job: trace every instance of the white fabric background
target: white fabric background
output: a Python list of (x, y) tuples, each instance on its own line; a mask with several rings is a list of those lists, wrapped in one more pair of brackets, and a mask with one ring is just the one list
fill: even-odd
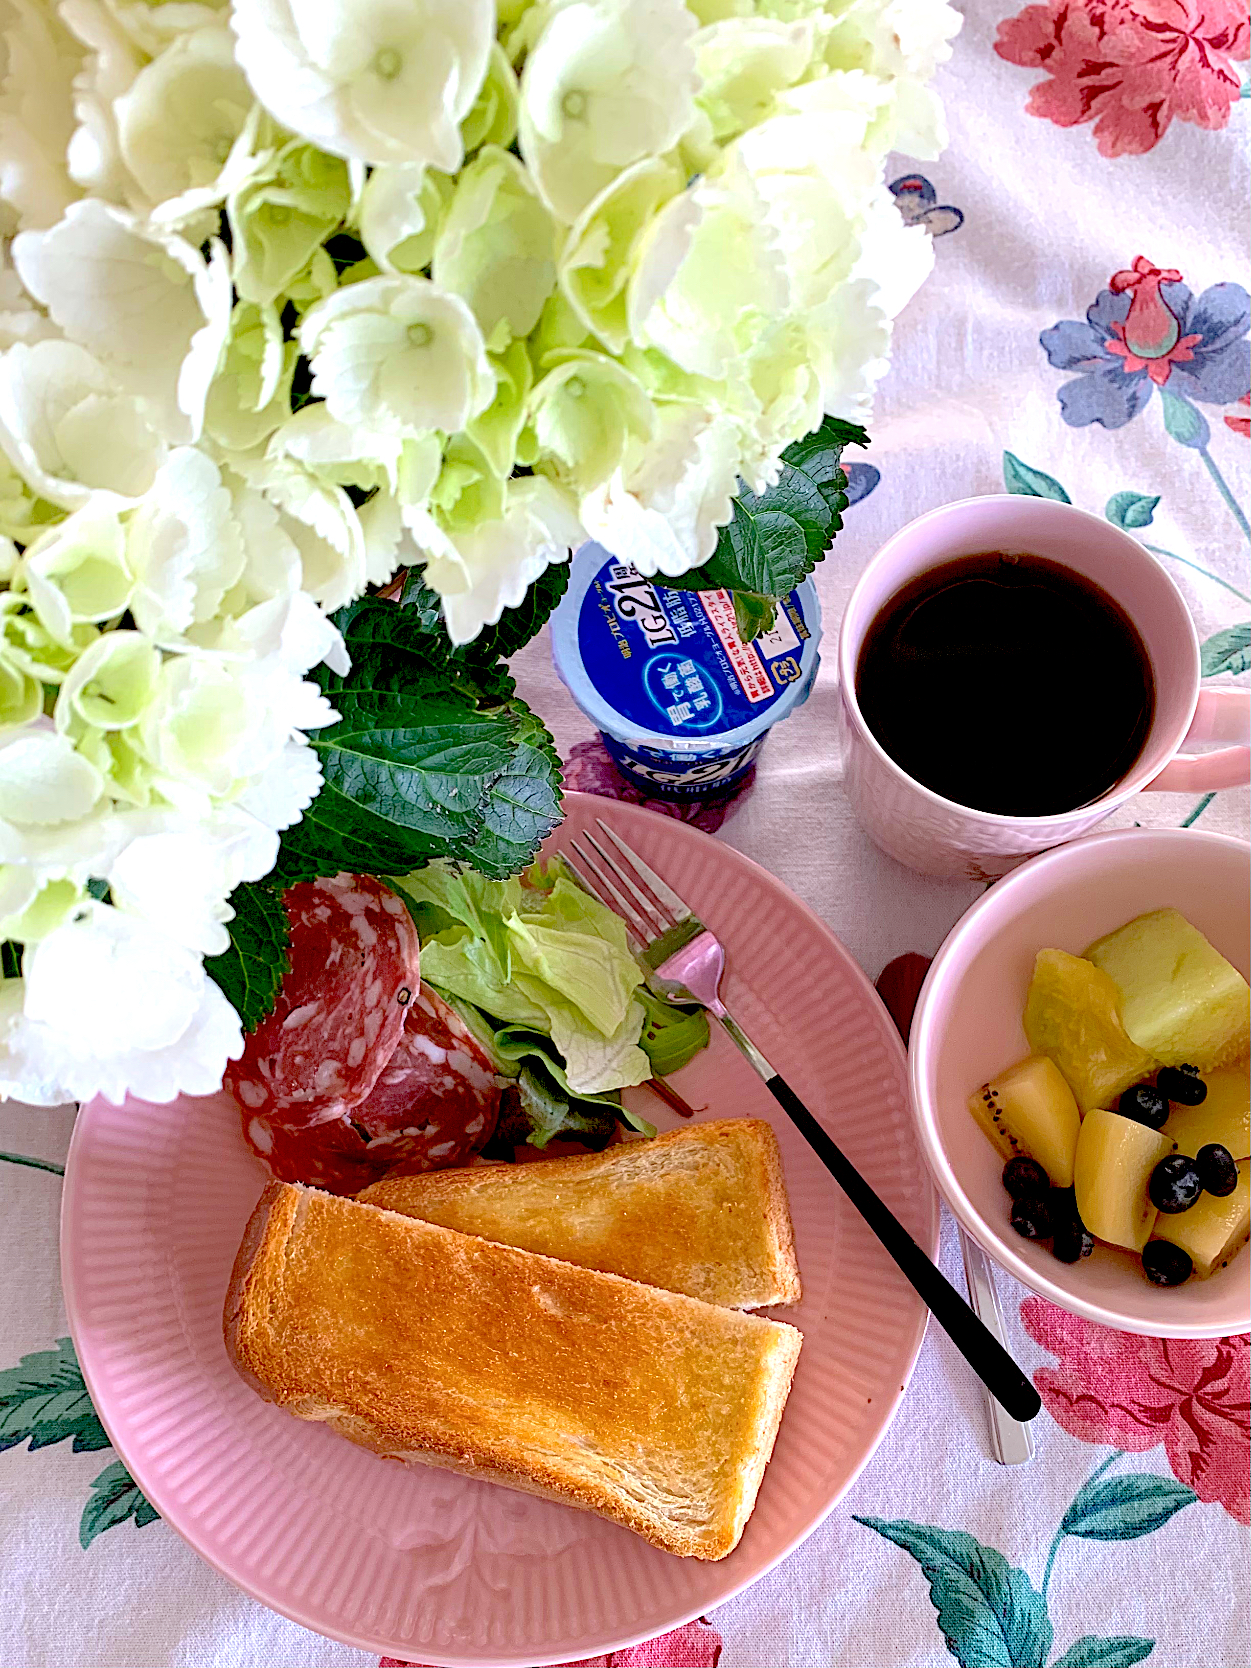
[[(1220, 280), (1247, 282), (1246, 102), (1221, 134), (1176, 123), (1148, 156), (1100, 158), (1087, 126), (1064, 131), (1023, 111), (1035, 74), (1001, 62), (990, 49), (996, 23), (1014, 10), (1009, 0), (970, 0), (966, 29), (939, 81), (951, 122), (951, 148), (926, 170), (943, 201), (964, 209), (965, 226), (938, 241), (936, 273), (901, 322), (867, 457), (883, 472), (877, 492), (855, 508), (818, 577), (830, 650), (809, 704), (768, 740), (753, 791), (723, 826), (722, 838), (767, 866), (830, 923), (871, 976), (903, 950), (933, 952), (980, 886), (919, 878), (877, 853), (855, 826), (840, 792), (832, 641), (847, 593), (863, 564), (889, 533), (930, 506), (1001, 488), (1005, 448), (1061, 480), (1077, 504), (1097, 512), (1117, 489), (1163, 494), (1150, 539), (1248, 590), (1247, 547), (1197, 457), (1164, 434), (1158, 400), (1120, 432), (1065, 426), (1055, 395), (1065, 376), (1047, 366), (1037, 334), (1062, 318), (1080, 318), (1111, 275), (1141, 254), (1179, 268), (1195, 293)], [(979, 1390), (945, 1338), (931, 1331), (906, 1402), (868, 1469), (823, 1527), (771, 1576), (712, 1616), (725, 1641), (723, 1668), (899, 1668), (950, 1663), (918, 1565), (851, 1517), (861, 1512), (964, 1529), (1040, 1579), (1048, 1543), (1066, 1506), (1105, 1451), (1070, 1438), (1042, 1415), (1035, 1463), (1009, 1472), (989, 1460)], [(82, 1552), (76, 1532), (90, 1482), (111, 1454), (72, 1454), (67, 1443), (30, 1455), (23, 1447), (0, 1455), (0, 1662), (7, 1668), (346, 1668), (374, 1661), (279, 1619), (210, 1570), (164, 1525), (113, 1528)], [(1149, 1668), (1234, 1668), (1248, 1660), (1247, 1535), (1218, 1505), (1195, 1505), (1147, 1538), (1127, 1543), (1067, 1542), (1050, 1589), (1058, 1652), (1081, 1633), (1140, 1634), (1158, 1639)], [(66, 1333), (57, 1266), (58, 1178), (0, 1163), (0, 1368)], [(564, 753), (590, 731), (552, 674), (543, 638), (520, 656), (521, 692), (546, 716)], [(0, 1148), (63, 1161), (72, 1115), (0, 1106)], [(1173, 564), (1203, 637), (1251, 614), (1249, 606), (1197, 573)], [(1213, 455), (1245, 504), (1251, 447), (1210, 409)], [(1144, 796), (1115, 820), (1177, 826), (1193, 807), (1194, 797)], [(1248, 793), (1223, 792), (1204, 814), (1201, 826), (1246, 834)], [(1031, 1369), (1046, 1358), (1019, 1328), (1020, 1287), (999, 1277), (1013, 1345)], [(962, 1280), (951, 1221), (944, 1222), (943, 1267)], [(1122, 1468), (1169, 1473), (1159, 1448)]]

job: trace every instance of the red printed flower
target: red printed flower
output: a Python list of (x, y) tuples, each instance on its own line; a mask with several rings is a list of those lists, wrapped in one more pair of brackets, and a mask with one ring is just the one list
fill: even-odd
[(1099, 153), (1108, 157), (1149, 152), (1175, 118), (1209, 129), (1223, 128), (1240, 93), (1240, 79), (1233, 63), (1248, 58), (1251, 33), (1245, 0), (1046, 0), (1001, 23), (994, 48), (1000, 57), (1019, 66), (1044, 70), (1047, 78), (1031, 89), (1027, 111), (1067, 128), (1092, 121)]
[[(565, 1668), (717, 1668), (723, 1646), (721, 1636), (707, 1621), (700, 1619), (674, 1631), (632, 1647), (565, 1666)], [(399, 1659), (380, 1658), (379, 1668), (413, 1668)]]
[(1239, 1523), (1251, 1524), (1251, 1339), (1244, 1335), (1221, 1339), (1157, 1339), (1115, 1332), (1072, 1315), (1034, 1297), (1021, 1304), (1021, 1318), (1030, 1336), (1059, 1359), (1056, 1368), (1039, 1368), (1034, 1381), (1050, 1414), (1066, 1431), (1082, 1440), (1138, 1454), (1163, 1443), (1173, 1474), (1206, 1502), (1219, 1502)]
[[(1251, 438), (1251, 415), (1231, 417), (1227, 415), (1223, 420), (1227, 427), (1246, 438)], [(1247, 392), (1238, 402), (1241, 405), (1251, 408), (1251, 392)]]

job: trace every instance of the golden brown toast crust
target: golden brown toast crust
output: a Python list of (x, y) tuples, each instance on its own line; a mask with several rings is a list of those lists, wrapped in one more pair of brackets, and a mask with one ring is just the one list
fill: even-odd
[(223, 1312), (226, 1346), (238, 1370), (263, 1396), (303, 1418), (322, 1421), (376, 1452), (456, 1470), (598, 1512), (676, 1554), (716, 1560), (732, 1550), (751, 1511), (786, 1399), (802, 1337), (795, 1329), (292, 1185), (270, 1183), (247, 1226)]
[(734, 1308), (754, 1308), (798, 1302), (802, 1292), (780, 1154), (774, 1131), (762, 1119), (714, 1120), (643, 1141), (621, 1143), (595, 1154), (383, 1178), (357, 1196), (364, 1202), (478, 1236)]

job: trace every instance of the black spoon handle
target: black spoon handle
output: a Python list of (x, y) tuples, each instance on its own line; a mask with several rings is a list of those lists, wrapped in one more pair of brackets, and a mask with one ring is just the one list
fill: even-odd
[(1030, 1380), (870, 1186), (779, 1073), (765, 1078), (766, 1086), (825, 1165), (986, 1388), (1013, 1417), (1024, 1422), (1033, 1419), (1041, 1409), (1041, 1400)]

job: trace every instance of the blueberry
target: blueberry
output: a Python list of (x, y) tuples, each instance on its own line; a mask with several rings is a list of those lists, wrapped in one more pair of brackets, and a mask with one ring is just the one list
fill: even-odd
[(1090, 1256), (1094, 1247), (1094, 1238), (1075, 1215), (1057, 1222), (1054, 1231), (1052, 1248), (1054, 1256), (1063, 1263), (1071, 1264)]
[(1178, 1214), (1191, 1208), (1199, 1198), (1203, 1185), (1195, 1159), (1180, 1153), (1175, 1153), (1159, 1161), (1151, 1175), (1147, 1191), (1151, 1201), (1163, 1214)]
[(1165, 1095), (1158, 1089), (1148, 1084), (1139, 1084), (1125, 1091), (1118, 1100), (1117, 1110), (1123, 1116), (1154, 1129), (1161, 1128), (1169, 1116), (1169, 1103)]
[(1048, 1239), (1052, 1233), (1052, 1223), (1049, 1205), (1045, 1197), (1031, 1197), (1016, 1200), (1013, 1205), (1010, 1220), (1013, 1230), (1023, 1238), (1036, 1241)]
[(1226, 1197), (1233, 1193), (1238, 1183), (1238, 1172), (1237, 1165), (1228, 1149), (1217, 1143), (1211, 1143), (1200, 1148), (1195, 1160), (1205, 1192), (1217, 1197)]
[(1032, 1158), (1017, 1155), (1005, 1164), (1002, 1174), (1002, 1181), (1006, 1190), (1014, 1200), (1032, 1199), (1045, 1196), (1051, 1184), (1046, 1170)]
[(1147, 1277), (1153, 1284), (1164, 1287), (1176, 1286), (1184, 1282), (1192, 1272), (1193, 1264), (1191, 1257), (1181, 1248), (1162, 1240), (1152, 1240), (1147, 1243), (1142, 1252), (1142, 1266)]
[(1173, 1102), (1180, 1105), (1192, 1106), (1201, 1104), (1207, 1097), (1207, 1086), (1198, 1075), (1197, 1067), (1183, 1066), (1178, 1068), (1164, 1067), (1157, 1073), (1157, 1088)]
[(1080, 1221), (1075, 1198), (1075, 1190), (1072, 1186), (1065, 1188), (1052, 1187), (1049, 1198), (1053, 1223), (1058, 1224), (1064, 1221)]

